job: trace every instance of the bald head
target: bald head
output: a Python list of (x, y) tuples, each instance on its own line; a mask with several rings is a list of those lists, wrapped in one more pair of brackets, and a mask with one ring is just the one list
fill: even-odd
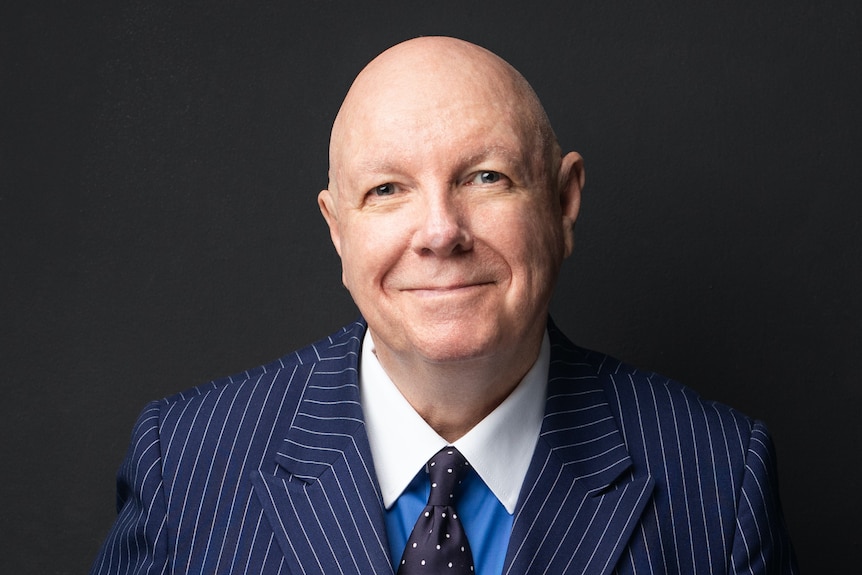
[(470, 108), (492, 110), (514, 123), (523, 139), (550, 172), (558, 167), (560, 151), (546, 114), (534, 91), (520, 73), (504, 60), (486, 49), (462, 40), (446, 37), (422, 37), (406, 41), (386, 50), (368, 64), (358, 75), (347, 94), (333, 125), (330, 143), (330, 190), (338, 188), (338, 174), (346, 153), (360, 146), (363, 130), (369, 127), (407, 121), (413, 124), (409, 128), (420, 128), (422, 123), (433, 115), (436, 120), (445, 122), (455, 109)]

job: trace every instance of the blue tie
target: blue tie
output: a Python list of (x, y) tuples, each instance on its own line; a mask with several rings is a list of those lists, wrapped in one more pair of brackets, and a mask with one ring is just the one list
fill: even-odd
[(454, 507), (454, 497), (455, 491), (469, 469), (469, 464), (456, 448), (449, 446), (442, 449), (430, 459), (427, 466), (430, 477), (431, 487), (427, 505), (419, 517), (409, 537), (396, 575), (437, 575), (441, 574), (462, 575), (471, 575), (474, 571), (473, 558), (465, 532)]

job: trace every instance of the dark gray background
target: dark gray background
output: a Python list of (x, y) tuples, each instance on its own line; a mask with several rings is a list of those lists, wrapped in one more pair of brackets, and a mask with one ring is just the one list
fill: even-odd
[(859, 3), (855, 0), (698, 3), (544, 2), (376, 2), (373, 7), (323, 1), (254, 3), (170, 2), (6, 3), (0, 18), (0, 268), (2, 376), (2, 521), (3, 573), (80, 573), (86, 571), (114, 517), (114, 479), (135, 417), (146, 401), (270, 360), (335, 329), (357, 314), (339, 279), (339, 265), (314, 199), (326, 182), (328, 128), (353, 76), (374, 54), (401, 40), (421, 34), (451, 34), (480, 43), (512, 62), (531, 81), (544, 102), (564, 148), (582, 152), (588, 173), (575, 256), (566, 263), (552, 311), (559, 325), (577, 341), (671, 376), (769, 423), (778, 447), (783, 500), (802, 566), (809, 573), (853, 572), (860, 538), (860, 392), (858, 360), (862, 338), (859, 168), (862, 88)]

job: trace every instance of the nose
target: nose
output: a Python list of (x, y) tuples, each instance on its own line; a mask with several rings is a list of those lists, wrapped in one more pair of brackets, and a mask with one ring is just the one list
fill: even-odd
[(441, 257), (445, 257), (472, 250), (473, 240), (469, 228), (465, 210), (459, 201), (450, 194), (446, 192), (425, 195), (424, 209), (414, 237), (414, 247), (420, 254), (427, 255), (432, 254)]

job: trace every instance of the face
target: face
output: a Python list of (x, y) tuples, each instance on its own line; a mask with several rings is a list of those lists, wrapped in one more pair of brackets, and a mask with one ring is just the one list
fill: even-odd
[(549, 300), (563, 258), (571, 251), (571, 229), (577, 214), (580, 188), (580, 158), (572, 153), (561, 160), (547, 157), (532, 122), (522, 119), (518, 98), (458, 81), (446, 86), (438, 82), (424, 89), (413, 86), (409, 93), (367, 94), (349, 110), (332, 159), (330, 189), (320, 193), (319, 202), (343, 266), (343, 281), (369, 324), (379, 353), (397, 358), (418, 358), (432, 362), (509, 359), (523, 352), (526, 342), (534, 353), (544, 331)]

